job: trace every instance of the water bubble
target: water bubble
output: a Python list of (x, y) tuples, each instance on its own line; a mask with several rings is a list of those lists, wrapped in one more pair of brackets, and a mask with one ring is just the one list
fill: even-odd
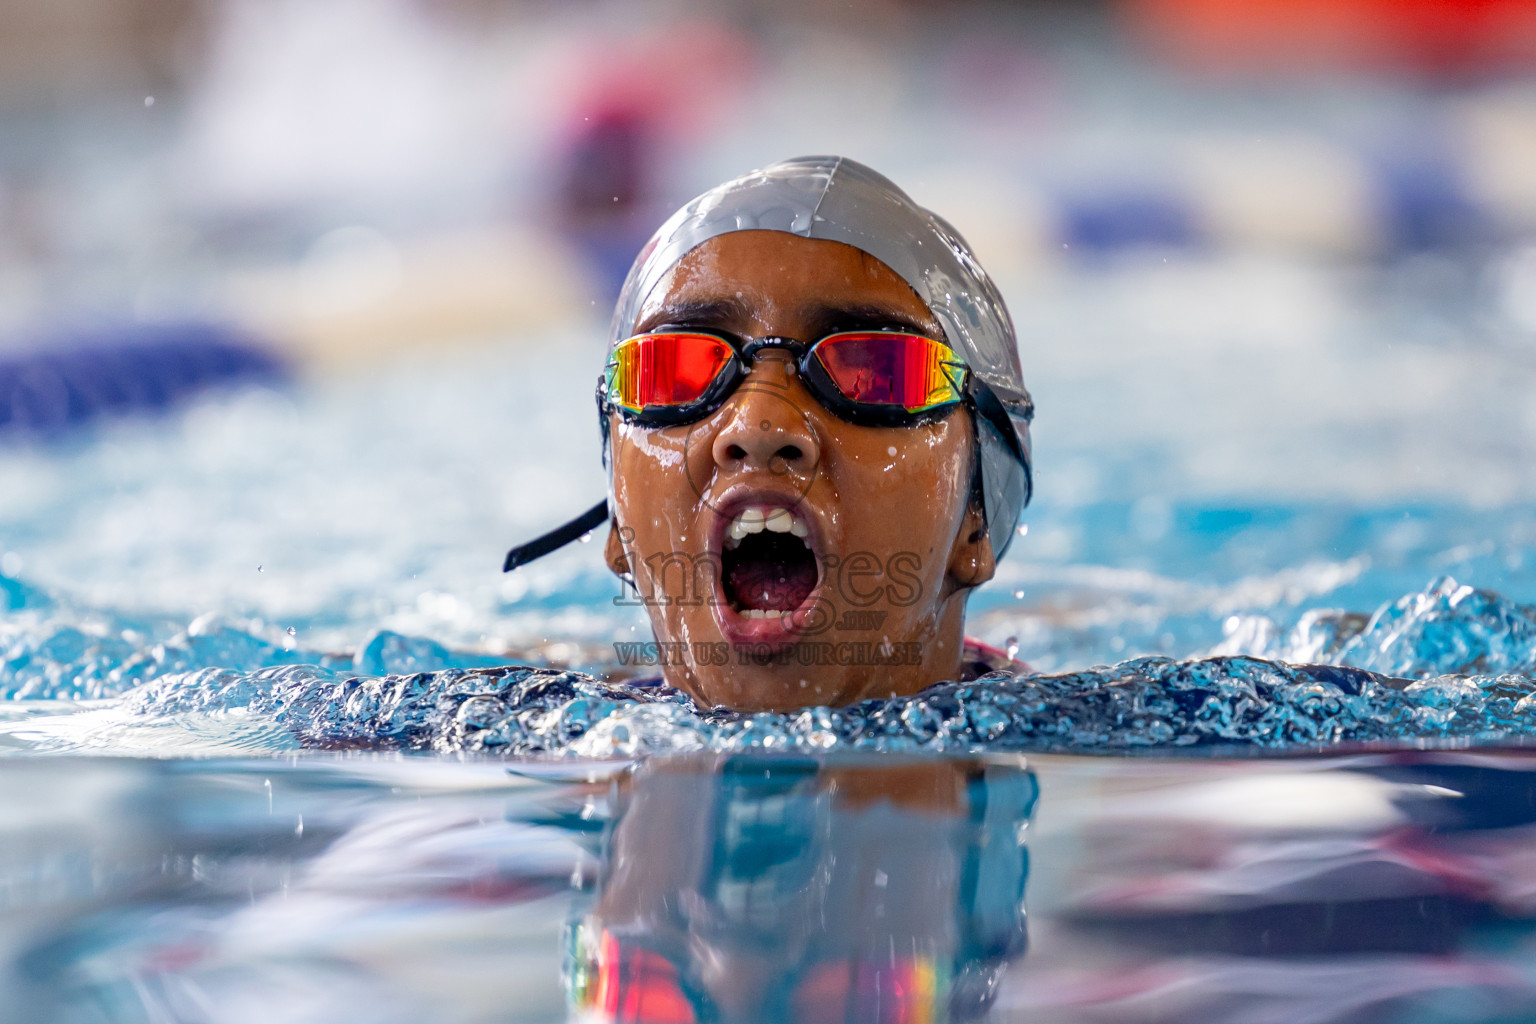
[(256, 568), (257, 573), (264, 573), (264, 565), (259, 564)]
[(1013, 597), (1020, 600), (1025, 597), (1025, 590), (1021, 588), (1013, 590)]
[(898, 452), (897, 448), (894, 446), (888, 446), (888, 456), (896, 456)]
[(297, 630), (295, 626), (289, 626), (285, 632), (290, 636), (296, 636)]
[(153, 106), (155, 102), (155, 98), (151, 95), (152, 96), (146, 96), (144, 100), (144, 106), (148, 108)]
[(580, 543), (589, 543), (593, 537), (593, 531), (588, 531), (581, 535), (579, 539)]
[(1029, 529), (1028, 524), (1021, 524), (1016, 528), (1016, 532), (1019, 537), (1023, 537), (1027, 536)]
[(1013, 660), (1016, 656), (1020, 646), (1017, 636), (1009, 636), (1005, 642), (1005, 651), (1008, 659)]

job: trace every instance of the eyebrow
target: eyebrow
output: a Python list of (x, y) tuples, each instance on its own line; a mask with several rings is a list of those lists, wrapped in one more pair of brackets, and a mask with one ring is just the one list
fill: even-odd
[(815, 340), (830, 334), (847, 331), (888, 330), (894, 329), (944, 339), (941, 327), (932, 321), (916, 317), (903, 311), (879, 304), (836, 304), (811, 303), (801, 307), (799, 314), (812, 337), (805, 340)]
[(737, 296), (703, 301), (683, 301), (666, 303), (635, 326), (635, 333), (645, 333), (663, 325), (679, 327), (710, 328), (721, 328), (744, 325), (752, 320), (752, 311), (748, 304)]
[[(800, 307), (797, 311), (808, 336), (801, 341), (811, 342), (831, 334), (845, 331), (898, 330), (944, 339), (943, 329), (934, 323), (886, 305), (866, 303), (833, 303), (812, 302)], [(635, 333), (645, 333), (662, 326), (705, 329), (743, 328), (754, 319), (751, 305), (739, 297), (724, 297), (710, 300), (670, 302), (654, 311), (635, 326)]]

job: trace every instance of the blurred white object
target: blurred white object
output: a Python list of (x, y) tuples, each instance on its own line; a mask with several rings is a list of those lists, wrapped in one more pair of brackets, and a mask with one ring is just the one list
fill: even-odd
[(1252, 247), (1353, 254), (1369, 251), (1377, 245), (1382, 230), (1375, 220), (1373, 186), (1365, 167), (1355, 156), (1316, 137), (1298, 134), (1236, 139), (1201, 138), (1187, 146), (1186, 169), (1196, 219), (1216, 242), (1238, 248)]
[(1536, 246), (1527, 246), (1514, 251), (1497, 266), (1495, 273), (1499, 304), (1502, 312), (1515, 324), (1524, 330), (1536, 332)]
[(217, 210), (254, 212), (294, 206), (334, 204), (345, 210), (382, 204), (394, 208), (443, 202), (497, 187), (503, 144), (495, 130), (495, 90), (485, 88), (463, 46), (416, 5), (402, 0), (225, 0), (219, 10), (212, 46), (193, 101), (180, 169), (182, 185), (197, 204)]
[(579, 263), (558, 238), (531, 230), (507, 228), (439, 234), (399, 244), (374, 228), (354, 224), (328, 232), (313, 243), (300, 261), (233, 275), (230, 279), (231, 304), (245, 323), (284, 346), (306, 366), (332, 367), (365, 363), (390, 351), (481, 340), (503, 340), (529, 331), (581, 319), (591, 311), (582, 307), (581, 298), (588, 289)]
[(1527, 85), (1508, 92), (1473, 98), (1464, 104), (1457, 122), (1462, 160), (1458, 163), (1472, 197), (1498, 220), (1523, 229), (1536, 228), (1536, 93)]

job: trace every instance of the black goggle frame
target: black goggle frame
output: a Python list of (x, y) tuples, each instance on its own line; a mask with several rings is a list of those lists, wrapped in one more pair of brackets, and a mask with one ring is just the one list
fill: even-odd
[[(900, 406), (851, 401), (837, 388), (818, 359), (812, 358), (815, 347), (788, 337), (772, 336), (747, 339), (722, 331), (678, 327), (671, 330), (718, 337), (732, 348), (732, 358), (697, 401), (678, 406), (660, 407), (638, 413), (609, 400), (609, 365), (599, 377), (596, 392), (605, 459), (610, 442), (609, 413), (616, 413), (627, 422), (657, 427), (695, 422), (718, 410), (749, 374), (757, 353), (767, 348), (781, 348), (790, 352), (803, 382), (822, 405), (839, 418), (862, 426), (907, 427), (941, 418), (957, 405), (964, 404), (996, 431), (1028, 475), (1031, 466), (1008, 413), (994, 390), (957, 358), (954, 363), (964, 374), (959, 401), (914, 412)], [(610, 516), (606, 498), (563, 526), (508, 551), (502, 571), (510, 571), (570, 543), (600, 525)], [(1027, 407), (1022, 418), (1033, 419), (1033, 404)]]

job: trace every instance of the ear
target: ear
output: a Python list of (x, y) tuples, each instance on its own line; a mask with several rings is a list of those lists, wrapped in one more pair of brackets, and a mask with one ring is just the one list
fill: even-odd
[(947, 574), (957, 589), (969, 589), (980, 585), (993, 578), (997, 566), (985, 520), (984, 512), (976, 503), (970, 503), (951, 551)]
[(632, 532), (614, 522), (611, 526), (605, 546), (605, 560), (610, 569), (617, 575), (622, 577), (630, 575), (632, 571), (624, 545), (632, 537)]

